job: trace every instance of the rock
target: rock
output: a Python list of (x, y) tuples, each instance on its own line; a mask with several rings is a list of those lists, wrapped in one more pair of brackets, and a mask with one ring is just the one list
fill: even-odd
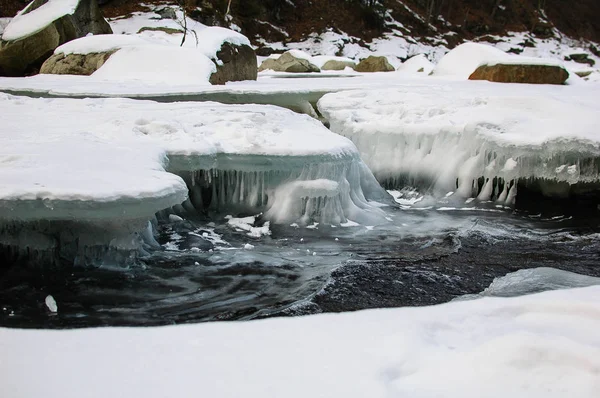
[(370, 56), (365, 59), (361, 60), (357, 66), (356, 66), (355, 70), (359, 72), (384, 72), (395, 71), (395, 69), (388, 61), (386, 57), (382, 56)]
[(155, 13), (159, 15), (160, 19), (169, 19), (176, 20), (177, 18), (176, 14), (174, 9), (169, 7), (165, 7), (155, 11)]
[(14, 23), (24, 23), (27, 16), (32, 11), (45, 6), (50, 0), (35, 0), (26, 7), (22, 16), (14, 18), (4, 31), (3, 38), (0, 42), (0, 76), (23, 76), (35, 73), (45, 60), (51, 56), (57, 47), (71, 40), (91, 34), (103, 34), (112, 33), (110, 26), (102, 16), (96, 0), (81, 0), (72, 14), (68, 14), (49, 22), (43, 29), (28, 35), (7, 39), (7, 33), (10, 29), (10, 25)]
[(494, 65), (481, 65), (469, 76), (469, 80), (486, 80), (494, 82), (511, 83), (548, 84), (555, 84), (562, 85), (570, 75), (563, 67), (555, 65), (517, 64), (505, 64), (499, 63)]
[(329, 60), (322, 65), (321, 70), (343, 70), (347, 67), (354, 69), (356, 68), (356, 64), (355, 62), (347, 61), (333, 60)]
[(40, 73), (45, 74), (60, 74), (83, 75), (90, 75), (102, 66), (115, 51), (108, 51), (110, 52), (83, 54), (70, 54), (66, 55), (61, 53), (55, 54), (46, 60), (40, 69)]
[(183, 30), (179, 29), (164, 27), (143, 27), (139, 29), (137, 33), (139, 34), (144, 32), (145, 31), (161, 31), (168, 34), (183, 34), (184, 32)]
[(229, 81), (257, 80), (257, 60), (255, 52), (250, 46), (244, 45), (236, 45), (225, 42), (217, 53), (217, 60), (213, 60), (217, 68), (216, 72), (212, 74), (209, 80), (211, 84), (224, 84)]
[(590, 59), (588, 54), (579, 52), (577, 53), (573, 53), (563, 58), (567, 61), (572, 61), (583, 64), (587, 64), (590, 66), (594, 66), (596, 62), (592, 59)]
[(262, 71), (268, 69), (281, 72), (300, 73), (320, 72), (319, 68), (306, 59), (295, 57), (290, 51), (286, 52), (276, 59), (269, 58), (262, 63), (257, 71)]

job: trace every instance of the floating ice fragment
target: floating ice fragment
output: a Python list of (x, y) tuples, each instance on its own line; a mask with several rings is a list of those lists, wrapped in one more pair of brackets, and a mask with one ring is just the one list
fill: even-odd
[(58, 309), (57, 303), (56, 302), (52, 295), (48, 295), (45, 299), (45, 303), (49, 310), (53, 313), (57, 313)]
[(247, 243), (246, 243), (243, 248), (246, 250), (250, 250), (254, 248), (255, 246), (251, 244)]

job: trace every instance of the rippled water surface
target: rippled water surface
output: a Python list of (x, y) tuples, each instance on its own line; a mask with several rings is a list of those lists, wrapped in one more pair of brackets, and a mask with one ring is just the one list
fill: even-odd
[[(44, 268), (4, 265), (0, 275), (0, 325), (15, 327), (44, 327), (55, 328), (109, 325), (158, 325), (220, 320), (253, 319), (263, 317), (410, 305), (426, 305), (448, 301), (463, 295), (481, 293), (496, 278), (524, 268), (549, 267), (591, 276), (600, 276), (600, 242), (597, 215), (585, 217), (544, 217), (491, 207), (469, 210), (438, 207), (418, 210), (387, 207), (390, 224), (375, 226), (358, 225), (346, 227), (323, 225), (305, 227), (272, 225), (270, 235), (253, 237), (227, 223), (223, 215), (167, 223), (160, 226), (158, 239), (162, 248), (129, 267), (107, 266), (96, 267)], [(58, 306), (58, 313), (50, 312), (44, 300), (51, 294)], [(264, 224), (259, 216), (256, 225)], [(527, 293), (525, 285), (519, 292)]]

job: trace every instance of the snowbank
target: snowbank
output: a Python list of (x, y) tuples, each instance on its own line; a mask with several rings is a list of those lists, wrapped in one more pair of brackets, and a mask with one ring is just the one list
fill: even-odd
[(73, 14), (80, 0), (48, 0), (47, 3), (30, 12), (27, 12), (30, 7), (31, 3), (16, 15), (6, 27), (2, 35), (2, 40), (7, 41), (12, 41), (24, 38), (32, 35), (42, 30), (52, 22), (60, 18), (65, 15)]
[(146, 82), (176, 84), (209, 85), (210, 76), (216, 71), (216, 65), (205, 55), (196, 49), (190, 48), (173, 47), (161, 45), (148, 45), (139, 47), (125, 47), (113, 54), (92, 76), (99, 79), (106, 80), (121, 81), (140, 80)]
[[(488, 298), (429, 307), (377, 310), (246, 322), (230, 322), (148, 328), (104, 328), (56, 331), (0, 329), (0, 371), (9, 382), (0, 384), (0, 395), (15, 398), (37, 396), (69, 398), (85, 396), (90, 398), (114, 396), (141, 397), (190, 396), (201, 390), (203, 395), (214, 397), (368, 397), (523, 398), (595, 398), (600, 388), (600, 340), (597, 331), (600, 327), (600, 287), (549, 292), (511, 299)], [(30, 382), (32, 373), (38, 382)]]
[[(516, 178), (536, 177), (571, 183), (600, 180), (598, 165), (600, 154), (600, 140), (597, 133), (600, 111), (593, 87), (576, 86), (565, 88), (498, 87), (491, 84), (447, 83), (442, 86), (426, 85), (383, 90), (356, 91), (327, 94), (317, 103), (321, 113), (329, 120), (332, 130), (351, 139), (358, 147), (362, 157), (381, 182), (392, 178), (392, 184), (413, 183), (435, 188), (443, 193), (456, 190), (461, 196), (470, 197), (482, 187), (473, 186), (473, 181), (481, 177), (490, 178), (499, 177), (508, 182)], [(482, 199), (494, 191), (498, 195), (506, 186), (494, 187), (490, 184)]]
[(409, 73), (413, 74), (417, 73), (421, 73), (424, 75), (429, 75), (433, 70), (435, 66), (430, 62), (424, 54), (419, 54), (407, 60), (401, 64), (396, 68), (396, 71), (402, 73)]
[(555, 59), (527, 57), (506, 53), (498, 49), (488, 45), (470, 42), (466, 42), (458, 46), (446, 54), (439, 62), (433, 70), (433, 74), (437, 76), (453, 76), (457, 78), (466, 79), (481, 65), (487, 65), (492, 66), (498, 64), (504, 64), (517, 65), (521, 64), (536, 65), (562, 66), (562, 63)]

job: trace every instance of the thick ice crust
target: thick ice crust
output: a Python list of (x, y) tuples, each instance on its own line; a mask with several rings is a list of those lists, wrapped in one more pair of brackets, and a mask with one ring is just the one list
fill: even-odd
[[(0, 110), (4, 121), (1, 136), (0, 158), (3, 166), (0, 170), (0, 201), (4, 205), (0, 217), (20, 219), (126, 217), (132, 213), (137, 217), (145, 213), (148, 217), (156, 211), (184, 202), (187, 192), (186, 184), (177, 176), (164, 171), (168, 162), (166, 156), (171, 154), (177, 161), (173, 164), (175, 171), (219, 168), (219, 157), (225, 170), (239, 167), (254, 171), (269, 169), (264, 157), (272, 157), (286, 163), (285, 158), (298, 156), (302, 160), (309, 158), (315, 163), (340, 160), (353, 161), (358, 158), (356, 147), (347, 139), (331, 132), (313, 118), (275, 107), (251, 105), (236, 106), (211, 103), (183, 103), (163, 104), (154, 102), (117, 99), (76, 100), (56, 99), (35, 99), (0, 95)], [(247, 161), (235, 162), (237, 156)], [(257, 167), (253, 170), (253, 158)]]
[(574, 183), (600, 180), (600, 138), (598, 134), (600, 111), (595, 90), (584, 87), (533, 88), (529, 86), (456, 83), (384, 90), (357, 91), (327, 94), (318, 102), (319, 110), (330, 123), (332, 130), (351, 139), (358, 147), (363, 159), (380, 181), (396, 177), (406, 183), (432, 185), (447, 192), (458, 189), (466, 196), (472, 196), (473, 182), (481, 177), (492, 179), (498, 177), (506, 181), (531, 177)]

